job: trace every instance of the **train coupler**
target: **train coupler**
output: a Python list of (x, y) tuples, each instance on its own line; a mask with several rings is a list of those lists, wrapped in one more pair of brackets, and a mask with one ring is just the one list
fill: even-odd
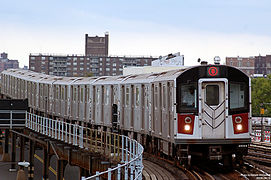
[(221, 160), (222, 158), (222, 147), (220, 146), (209, 146), (209, 159), (212, 160)]

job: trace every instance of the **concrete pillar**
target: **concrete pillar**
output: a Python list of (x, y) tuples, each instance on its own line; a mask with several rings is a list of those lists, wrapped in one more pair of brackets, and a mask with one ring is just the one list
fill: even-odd
[(4, 149), (4, 151), (2, 157), (2, 161), (4, 162), (8, 162), (10, 161), (9, 148), (9, 143), (8, 145), (9, 141), (9, 131), (7, 128), (5, 131)]
[(28, 140), (30, 141), (29, 146), (29, 162), (30, 164), (28, 168), (28, 180), (33, 180), (34, 178), (34, 160), (35, 146), (34, 142), (32, 140)]
[(15, 162), (16, 164), (15, 160), (16, 162), (16, 135), (15, 133), (11, 133), (12, 139), (11, 154), (11, 162), (12, 162), (11, 166), (10, 171), (17, 171), (15, 167), (16, 167), (15, 164), (16, 166)]

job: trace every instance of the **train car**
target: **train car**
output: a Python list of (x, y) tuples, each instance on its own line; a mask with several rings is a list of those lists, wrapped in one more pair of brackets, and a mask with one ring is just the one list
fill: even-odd
[(232, 157), (236, 157), (238, 162), (242, 157), (242, 155), (246, 154), (247, 146), (250, 142), (251, 122), (251, 101), (250, 92), (251, 86), (249, 77), (241, 71), (233, 67), (217, 65), (209, 65), (207, 66), (200, 66), (191, 68), (183, 72), (176, 80), (176, 115), (177, 131), (175, 139), (175, 145), (180, 146), (187, 144), (188, 154), (206, 157), (211, 160), (223, 160), (225, 164), (230, 164)]
[[(47, 111), (48, 114), (70, 120), (82, 122), (109, 130), (117, 127), (120, 132), (138, 140), (144, 146), (146, 151), (153, 153), (164, 154), (179, 160), (183, 163), (190, 163), (189, 159), (206, 158), (210, 160), (223, 161), (225, 165), (231, 165), (234, 157), (236, 162), (241, 162), (242, 157), (247, 151), (247, 146), (250, 142), (251, 122), (250, 78), (241, 71), (233, 67), (222, 65), (202, 65), (167, 72), (135, 75), (104, 77), (72, 77), (68, 78), (43, 75), (29, 71), (19, 70), (5, 70), (1, 76), (1, 93), (11, 98), (16, 98), (15, 86), (17, 82), (25, 81), (25, 97), (29, 98), (29, 104), (33, 111)], [(22, 78), (19, 74), (25, 74)], [(34, 76), (39, 78), (32, 78)]]

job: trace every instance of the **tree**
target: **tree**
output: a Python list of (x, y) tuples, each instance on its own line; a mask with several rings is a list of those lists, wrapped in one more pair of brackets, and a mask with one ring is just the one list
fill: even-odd
[(264, 108), (265, 110), (265, 116), (271, 116), (271, 75), (269, 75), (265, 78), (256, 78), (252, 79), (251, 83), (252, 89), (251, 88), (252, 106), (252, 116), (260, 116), (260, 108)]
[(89, 73), (85, 73), (85, 77), (92, 77), (93, 76), (93, 72), (87, 72)]

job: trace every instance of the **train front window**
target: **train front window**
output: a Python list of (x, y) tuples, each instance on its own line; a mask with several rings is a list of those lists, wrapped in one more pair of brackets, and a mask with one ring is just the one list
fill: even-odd
[(219, 104), (219, 86), (217, 85), (207, 85), (206, 88), (206, 92), (205, 90), (206, 94), (206, 98), (205, 100), (207, 105), (211, 106), (215, 106)]
[(197, 92), (196, 85), (194, 82), (193, 84), (185, 85), (181, 85), (181, 109), (189, 110), (193, 110), (197, 108), (197, 102), (196, 104), (197, 98)]
[(244, 108), (245, 106), (245, 101), (246, 97), (244, 96), (246, 96), (245, 89), (246, 89), (244, 84), (240, 83), (230, 83), (230, 109), (235, 109)]

